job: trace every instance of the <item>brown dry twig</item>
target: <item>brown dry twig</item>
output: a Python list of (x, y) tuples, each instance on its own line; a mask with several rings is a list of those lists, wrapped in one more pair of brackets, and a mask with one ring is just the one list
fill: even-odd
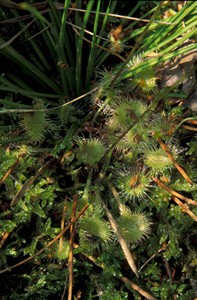
[(121, 247), (127, 261), (131, 269), (138, 278), (138, 273), (137, 268), (135, 264), (134, 260), (127, 244), (125, 240), (122, 236), (120, 232), (117, 224), (113, 216), (103, 201), (101, 200), (102, 205), (104, 208), (106, 212), (106, 214), (113, 229), (118, 239), (118, 241)]
[(173, 277), (171, 268), (170, 267), (169, 263), (163, 254), (162, 255), (162, 260), (163, 260), (166, 271), (167, 274), (171, 282), (173, 281)]
[[(149, 300), (158, 300), (152, 296), (147, 292), (141, 288), (136, 284), (132, 282), (127, 278), (122, 276), (123, 277), (119, 277), (113, 276), (116, 278), (129, 285), (132, 289), (136, 290), (139, 294), (145, 297)], [(98, 262), (97, 258), (93, 257), (94, 256), (89, 256), (85, 254), (82, 254), (97, 266), (103, 269), (107, 267), (105, 265), (102, 261), (102, 263)], [(164, 250), (165, 248), (166, 247), (162, 247), (162, 248), (158, 250), (158, 253)], [(75, 248), (78, 248), (79, 245), (75, 244), (74, 243)]]
[(119, 209), (120, 213), (124, 210), (124, 206), (121, 201), (120, 197), (116, 189), (111, 182), (108, 182), (108, 185), (112, 193), (118, 204)]
[(11, 202), (11, 206), (16, 205), (17, 202), (23, 197), (26, 192), (38, 177), (46, 171), (46, 170), (51, 164), (54, 160), (54, 158), (53, 158), (48, 161), (37, 171), (36, 175), (31, 177), (27, 180), (26, 181), (21, 188), (17, 193)]
[[(20, 4), (21, 3), (16, 3), (10, 0), (0, 0), (0, 6), (7, 7), (12, 9), (16, 9), (23, 10), (23, 9)], [(41, 2), (33, 4), (31, 6), (37, 9), (42, 9), (46, 7), (46, 1), (42, 2)]]
[(32, 25), (32, 23), (36, 20), (35, 18), (21, 30), (16, 34), (9, 40), (1, 45), (0, 44), (0, 49), (4, 48), (8, 46), (18, 37), (26, 30), (27, 30), (28, 27)]
[[(154, 22), (152, 23), (157, 23), (167, 25), (175, 25), (176, 23), (177, 22), (171, 23), (173, 22), (157, 21), (155, 20), (151, 21), (148, 19), (144, 19), (132, 17), (123, 15), (108, 13), (108, 16), (117, 18), (131, 20), (135, 20), (147, 23)], [(85, 9), (73, 8), (75, 7), (70, 7), (69, 10), (73, 10), (83, 12), (85, 13), (86, 11)], [(106, 15), (106, 12), (98, 12), (99, 15)], [(90, 13), (95, 14), (97, 13), (94, 11), (90, 11)], [(55, 6), (60, 9), (61, 7), (58, 2), (58, 6)]]
[(132, 289), (136, 290), (139, 294), (145, 297), (146, 299), (151, 300), (157, 300), (156, 298), (149, 294), (149, 293), (145, 291), (136, 284), (131, 281), (126, 277), (120, 277), (120, 280), (125, 283), (129, 285)]
[(64, 230), (59, 233), (56, 237), (41, 249), (33, 255), (22, 261), (10, 267), (5, 268), (7, 269), (0, 270), (0, 274), (10, 271), (15, 268), (34, 259), (34, 258), (42, 253), (59, 239), (71, 226), (72, 225), (78, 220), (81, 215), (83, 215), (86, 210), (89, 206), (89, 204), (86, 204), (83, 208), (77, 215), (70, 224), (67, 225)]
[(166, 250), (167, 246), (168, 245), (164, 243), (160, 249), (155, 253), (142, 265), (138, 271), (139, 272), (153, 259), (160, 253), (165, 250)]
[(197, 216), (190, 210), (188, 206), (180, 201), (177, 197), (173, 197), (173, 199), (179, 206), (182, 210), (184, 212), (188, 214), (193, 220), (197, 222)]
[(197, 131), (197, 128), (196, 127), (192, 127), (187, 125), (182, 125), (182, 128), (193, 131)]
[(197, 125), (197, 120), (187, 120), (186, 122), (190, 124), (192, 124)]
[[(99, 48), (114, 55), (115, 56), (117, 56), (120, 60), (125, 61), (125, 60), (122, 56), (115, 52), (111, 51), (111, 50), (101, 46), (97, 44), (94, 44), (94, 46)], [(77, 31), (76, 27), (79, 27), (71, 23), (71, 21), (69, 22), (65, 22), (70, 25), (71, 25), (73, 29), (76, 33), (77, 35), (81, 36), (79, 32)], [(87, 38), (83, 37), (83, 41), (84, 40), (89, 43), (92, 44), (92, 41), (88, 40)], [(89, 31), (85, 30), (83, 31), (89, 34), (92, 34)], [(100, 37), (99, 37), (100, 39), (102, 38)]]
[(5, 232), (2, 237), (0, 243), (0, 250), (8, 237), (10, 233), (9, 232)]
[[(65, 219), (66, 207), (66, 203), (67, 199), (65, 199), (64, 202), (63, 210), (62, 211), (61, 226), (61, 231), (63, 231), (65, 227)], [(59, 240), (59, 252), (60, 252), (62, 251), (64, 238), (62, 235)]]
[(155, 181), (158, 185), (159, 186), (170, 193), (171, 194), (176, 197), (183, 200), (188, 203), (192, 205), (197, 206), (197, 202), (182, 195), (171, 189), (162, 182), (157, 178), (156, 177), (152, 177), (153, 181)]
[[(96, 91), (98, 88), (99, 87), (95, 87), (95, 88), (84, 94), (79, 96), (80, 97), (74, 98), (74, 99), (63, 104), (59, 106), (55, 107), (40, 109), (10, 109), (0, 110), (0, 114), (20, 113), (24, 113), (39, 112), (37, 111), (42, 112), (53, 111), (61, 108), (71, 104), (82, 99)], [(66, 98), (67, 98), (67, 96), (63, 97)]]
[(1, 185), (13, 171), (18, 165), (19, 164), (19, 160), (18, 158), (12, 166), (11, 166), (7, 172), (0, 181), (0, 187)]
[(72, 210), (71, 221), (72, 225), (70, 227), (70, 248), (68, 262), (69, 279), (68, 296), (68, 300), (72, 300), (73, 282), (73, 255), (74, 241), (75, 231), (76, 227), (74, 222), (73, 224), (73, 220), (74, 220), (76, 215), (76, 211), (78, 195), (75, 195), (73, 199), (73, 205)]
[(192, 181), (191, 180), (183, 169), (183, 168), (179, 166), (179, 165), (173, 157), (168, 148), (162, 140), (162, 139), (158, 137), (157, 140), (161, 147), (166, 153), (169, 158), (170, 158), (174, 165), (180, 173), (188, 183), (192, 184)]

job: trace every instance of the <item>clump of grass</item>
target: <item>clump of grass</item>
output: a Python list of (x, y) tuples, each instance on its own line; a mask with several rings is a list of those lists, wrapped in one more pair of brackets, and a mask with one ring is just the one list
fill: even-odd
[[(167, 89), (159, 90), (156, 82), (155, 74), (165, 61), (194, 49), (194, 44), (180, 47), (183, 42), (194, 36), (196, 21), (193, 14), (197, 8), (196, 3), (187, 2), (182, 11), (178, 11), (167, 20), (173, 24), (161, 24), (154, 21), (162, 18), (162, 10), (171, 4), (154, 2), (146, 17), (152, 17), (146, 26), (138, 27), (136, 22), (121, 20), (123, 25), (117, 28), (117, 24), (111, 21), (117, 2), (113, 1), (108, 3), (88, 1), (84, 11), (76, 1), (76, 8), (70, 6), (70, 1), (66, 1), (64, 6), (50, 0), (44, 13), (39, 10), (39, 6), (26, 4), (18, 5), (35, 16), (35, 37), (30, 34), (31, 23), (27, 24), (19, 10), (12, 10), (13, 17), (21, 20), (21, 37), (28, 37), (27, 52), (25, 56), (17, 51), (10, 42), (6, 45), (0, 39), (2, 55), (10, 61), (14, 61), (22, 72), (17, 77), (7, 72), (0, 77), (0, 88), (10, 100), (0, 98), (0, 102), (9, 113), (20, 113), (22, 127), (31, 146), (26, 146), (24, 142), (16, 149), (16, 143), (0, 149), (3, 156), (7, 161), (0, 162), (1, 182), (4, 186), (0, 203), (2, 210), (1, 219), (2, 235), (1, 246), (6, 246), (2, 250), (3, 264), (7, 270), (12, 270), (12, 266), (7, 267), (7, 256), (13, 256), (17, 264), (22, 254), (34, 256), (36, 264), (20, 277), (20, 289), (13, 291), (11, 297), (26, 298), (28, 290), (30, 296), (45, 299), (54, 296), (54, 281), (58, 283), (55, 297), (60, 298), (61, 291), (65, 290), (65, 278), (69, 272), (69, 287), (71, 292), (73, 285), (72, 278), (74, 262), (74, 273), (76, 286), (80, 282), (82, 297), (89, 298), (93, 297), (125, 299), (129, 296), (136, 298), (138, 292), (148, 295), (146, 291), (142, 291), (142, 286), (157, 298), (165, 297), (170, 299), (184, 295), (189, 299), (195, 298), (189, 286), (187, 278), (194, 279), (193, 273), (196, 259), (193, 250), (193, 225), (196, 215), (190, 198), (195, 198), (195, 186), (188, 183), (184, 185), (181, 172), (175, 167), (180, 160), (179, 139), (179, 130), (187, 139), (187, 153), (182, 155), (181, 162), (187, 171), (187, 159), (191, 160), (195, 150), (194, 141), (188, 142), (188, 131), (181, 127), (184, 116), (183, 111), (175, 110), (176, 102), (171, 105), (168, 100), (172, 95), (180, 96), (180, 83)], [(130, 292), (121, 280), (128, 271), (125, 259), (136, 276), (139, 268), (146, 268), (140, 280), (136, 277), (135, 282), (131, 287), (139, 286), (135, 292)], [(44, 253), (50, 240), (55, 238), (68, 225), (66, 236), (61, 248), (55, 243), (48, 255)], [(80, 95), (72, 102), (84, 100), (81, 110), (76, 115), (76, 107), (71, 105), (69, 99)], [(88, 209), (73, 224), (72, 219), (89, 203)], [(103, 66), (110, 54), (116, 60), (112, 66)], [(160, 139), (164, 140), (172, 157), (161, 147)], [(160, 281), (168, 275), (173, 287), (166, 285), (166, 281)], [(134, 15), (141, 3), (139, 2), (128, 15)], [(18, 199), (10, 211), (10, 199)], [(27, 82), (21, 80), (21, 74), (28, 74)], [(190, 202), (192, 207), (184, 206), (183, 199)], [(178, 280), (172, 276), (171, 268), (176, 272)], [(48, 50), (48, 56), (44, 55), (42, 45)], [(23, 232), (24, 227), (29, 234), (27, 240)], [(48, 145), (44, 149), (38, 146), (44, 142)], [(12, 243), (4, 244), (9, 235)], [(185, 258), (184, 268), (178, 263)], [(177, 189), (176, 195), (181, 199), (177, 201), (173, 188)], [(195, 168), (190, 173), (195, 179)], [(182, 189), (188, 197), (179, 194)], [(164, 274), (164, 261), (168, 272)], [(92, 98), (86, 98), (87, 90)], [(56, 132), (59, 140), (53, 139)], [(65, 267), (69, 258), (68, 271)], [(32, 99), (45, 99), (36, 101), (32, 103)], [(177, 264), (182, 272), (177, 272)], [(17, 93), (23, 96), (20, 101)], [(110, 33), (105, 40), (106, 31)], [(110, 179), (114, 186), (110, 188)], [(12, 124), (18, 120), (13, 118)], [(47, 140), (47, 132), (51, 138)], [(107, 49), (111, 44), (111, 51)], [(168, 260), (172, 265), (168, 267)], [(146, 297), (152, 299), (152, 295)]]

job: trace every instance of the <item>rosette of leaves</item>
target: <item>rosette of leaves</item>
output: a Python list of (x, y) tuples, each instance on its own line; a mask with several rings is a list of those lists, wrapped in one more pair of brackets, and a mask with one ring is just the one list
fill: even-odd
[[(151, 150), (151, 148), (146, 150), (144, 153), (144, 162), (145, 164), (149, 169), (150, 174), (155, 175), (165, 173), (165, 171), (172, 169), (174, 166), (173, 162), (172, 160), (162, 148), (157, 148), (153, 146)], [(174, 145), (169, 146), (169, 148), (172, 155), (175, 160), (177, 158), (178, 150)]]
[(89, 139), (81, 138), (77, 138), (76, 141), (78, 147), (76, 151), (76, 156), (79, 162), (86, 164), (88, 166), (92, 167), (96, 167), (98, 163), (101, 159), (103, 156), (105, 152), (105, 148), (104, 143), (100, 140), (96, 138), (87, 138)]
[(115, 104), (112, 108), (112, 116), (107, 120), (106, 124), (106, 128), (108, 135), (109, 142), (112, 143), (130, 126), (135, 122), (138, 121), (136, 125), (121, 139), (116, 148), (120, 150), (126, 149), (133, 148), (139, 141), (148, 139), (149, 133), (145, 125), (140, 122), (140, 116), (147, 110), (147, 105), (141, 101), (136, 99), (132, 99), (127, 97), (122, 97), (122, 99)]
[(120, 191), (120, 196), (121, 194), (122, 198), (126, 200), (137, 199), (141, 198), (147, 194), (150, 181), (150, 176), (147, 175), (145, 171), (147, 170), (141, 170), (137, 168), (130, 169), (125, 167), (125, 168), (119, 171), (117, 175), (116, 182), (117, 186)]
[(127, 242), (130, 242), (135, 243), (139, 242), (146, 237), (147, 237), (150, 232), (150, 229), (151, 223), (145, 215), (144, 213), (136, 212), (132, 212), (128, 207), (124, 206), (121, 210), (121, 214), (118, 220), (118, 225), (123, 237), (124, 237)]
[(136, 85), (138, 90), (142, 91), (145, 95), (147, 93), (154, 92), (156, 89), (156, 78), (155, 73), (153, 69), (154, 68), (148, 67), (150, 68), (147, 68), (135, 76), (132, 80), (135, 85)]
[(43, 141), (47, 126), (47, 119), (46, 112), (42, 111), (45, 107), (43, 101), (41, 100), (37, 100), (34, 102), (33, 109), (35, 109), (35, 111), (34, 112), (26, 113), (22, 116), (22, 119), (21, 124), (30, 140), (34, 143), (39, 143)]
[(80, 244), (82, 251), (87, 253), (91, 253), (93, 249), (97, 247), (101, 242), (106, 243), (110, 241), (112, 237), (112, 230), (109, 223), (102, 217), (102, 212), (97, 209), (95, 210), (92, 205), (91, 207), (90, 205), (90, 211), (87, 211), (86, 215), (81, 219), (80, 224), (79, 236), (80, 238)]
[(35, 144), (37, 144), (43, 142), (45, 138), (45, 136), (47, 132), (52, 133), (56, 135), (58, 133), (59, 129), (58, 122), (55, 123), (49, 116), (49, 115), (46, 110), (46, 108), (44, 104), (44, 100), (38, 99), (34, 101), (33, 108), (35, 111), (28, 113), (24, 113), (22, 117), (21, 124), (31, 142)]

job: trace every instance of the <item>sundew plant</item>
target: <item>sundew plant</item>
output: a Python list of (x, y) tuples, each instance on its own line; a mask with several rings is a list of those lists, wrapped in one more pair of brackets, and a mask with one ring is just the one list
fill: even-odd
[(196, 82), (195, 65), (197, 56), (196, 37), (196, 22), (197, 4), (193, 1), (139, 1), (135, 4), (128, 1), (50, 1), (39, 2), (33, 0), (24, 2), (0, 1), (0, 55), (1, 59), (0, 90), (0, 252), (1, 264), (0, 268), (1, 284), (0, 298), (5, 299), (137, 299), (164, 300), (173, 299), (188, 300), (197, 298), (197, 281), (195, 275), (197, 270), (196, 241), (197, 202), (196, 161)]

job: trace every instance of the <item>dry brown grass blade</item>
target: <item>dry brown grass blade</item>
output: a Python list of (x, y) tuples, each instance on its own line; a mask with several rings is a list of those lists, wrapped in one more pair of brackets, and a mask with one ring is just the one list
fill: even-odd
[[(0, 0), (0, 6), (6, 7), (14, 9), (23, 10), (23, 8), (21, 8), (20, 4), (14, 2), (10, 0)], [(38, 3), (32, 4), (32, 6), (38, 9), (41, 9), (46, 7), (46, 1), (42, 2), (40, 2)]]
[(132, 289), (136, 290), (138, 293), (144, 297), (149, 300), (157, 300), (156, 298), (151, 295), (147, 292), (145, 291), (136, 284), (134, 283), (126, 277), (121, 277), (120, 280), (125, 283), (129, 285)]
[(187, 125), (182, 125), (182, 128), (193, 131), (197, 131), (197, 128), (196, 127), (192, 127)]
[(187, 120), (186, 122), (190, 124), (192, 124), (197, 125), (197, 120)]
[(70, 227), (70, 248), (68, 262), (69, 279), (68, 296), (67, 300), (72, 300), (73, 286), (73, 255), (74, 241), (75, 231), (76, 227), (74, 222), (73, 224), (73, 220), (75, 219), (76, 215), (76, 211), (78, 195), (74, 195), (73, 200), (72, 213), (71, 217), (71, 221), (72, 225)]
[[(61, 108), (71, 104), (82, 99), (96, 91), (98, 88), (99, 87), (95, 87), (95, 88), (84, 94), (79, 96), (80, 97), (74, 98), (74, 99), (63, 104), (62, 105), (51, 108), (39, 109), (10, 109), (0, 110), (0, 115), (2, 114), (19, 113), (29, 113), (38, 111), (41, 112), (53, 111), (56, 110), (61, 109)], [(63, 97), (66, 98), (67, 98), (67, 96)]]
[(124, 209), (124, 205), (122, 203), (119, 195), (116, 189), (111, 182), (108, 182), (108, 185), (112, 193), (118, 204), (119, 210), (121, 214), (123, 210)]
[[(66, 200), (65, 198), (62, 212), (61, 225), (61, 231), (63, 231), (65, 227), (65, 216), (66, 208), (66, 204), (67, 198)], [(59, 244), (59, 252), (60, 252), (62, 251), (64, 238), (63, 235), (60, 237)]]
[(184, 212), (188, 214), (193, 220), (197, 222), (197, 216), (190, 210), (188, 206), (180, 201), (177, 197), (173, 197), (173, 199), (179, 206), (182, 210), (182, 212)]
[[(108, 13), (108, 16), (122, 19), (130, 20), (134, 20), (143, 22), (147, 23), (151, 22), (160, 24), (169, 25), (175, 25), (176, 23), (177, 22), (172, 23), (172, 22), (159, 21), (153, 20), (155, 21), (151, 21), (148, 19), (144, 19), (132, 17), (123, 15)], [(84, 9), (82, 9), (71, 7), (70, 6), (69, 10), (73, 10), (83, 12), (85, 13), (87, 11)], [(98, 13), (100, 15), (106, 15), (106, 13), (104, 12), (99, 12), (91, 11), (90, 13), (94, 14)], [(61, 7), (58, 2), (58, 8), (60, 9)]]
[(166, 249), (166, 244), (163, 244), (161, 248), (155, 253), (142, 265), (138, 271), (140, 273), (141, 270), (153, 259), (161, 252)]
[(10, 233), (9, 232), (5, 232), (2, 237), (0, 243), (0, 250), (8, 237)]
[(176, 197), (183, 200), (184, 201), (192, 205), (197, 206), (197, 201), (195, 201), (184, 196), (171, 189), (162, 182), (157, 178), (156, 177), (152, 177), (153, 181), (155, 181), (158, 185), (159, 186), (170, 193), (171, 194)]
[(14, 2), (9, 0), (5, 1), (6, 0), (0, 0), (0, 6), (6, 7), (14, 9), (19, 9), (19, 5), (15, 3)]
[(19, 160), (18, 158), (12, 166), (11, 166), (7, 172), (0, 181), (0, 186), (2, 184), (13, 171), (18, 165), (19, 164)]
[(74, 224), (79, 218), (82, 214), (83, 215), (86, 210), (89, 206), (89, 204), (86, 204), (83, 208), (77, 215), (70, 224), (67, 225), (63, 231), (59, 233), (56, 237), (41, 249), (33, 255), (30, 257), (10, 267), (5, 268), (7, 269), (0, 270), (0, 274), (10, 271), (15, 268), (34, 259), (34, 258), (42, 253), (53, 244), (68, 230), (69, 230), (70, 226)]
[(24, 196), (27, 190), (28, 190), (35, 180), (35, 179), (33, 176), (31, 177), (27, 180), (26, 181), (20, 189), (16, 194), (11, 202), (11, 206), (12, 206), (16, 205), (19, 200)]
[(172, 270), (171, 270), (169, 262), (168, 262), (163, 253), (162, 254), (162, 259), (164, 263), (164, 266), (166, 270), (166, 272), (171, 282), (173, 281), (173, 279)]
[[(101, 46), (97, 44), (94, 44), (94, 46), (99, 48), (105, 51), (110, 53), (111, 54), (118, 57), (120, 60), (125, 61), (125, 60), (122, 56), (115, 52), (111, 51), (111, 50)], [(80, 36), (81, 36), (79, 32), (77, 30), (75, 25), (74, 25), (70, 22), (65, 22), (70, 25), (71, 25), (73, 29), (79, 37)], [(83, 37), (83, 41), (84, 40), (90, 44), (92, 44), (92, 41), (88, 40), (87, 38)], [(86, 33), (90, 33), (88, 31), (84, 30)], [(101, 38), (100, 36), (99, 38)]]
[(4, 48), (8, 46), (18, 37), (35, 21), (35, 18), (21, 30), (16, 34), (9, 40), (3, 44), (1, 46), (0, 44), (0, 49)]
[[(129, 279), (128, 279), (125, 277), (116, 277), (114, 274), (114, 277), (129, 285), (131, 288), (135, 290), (140, 294), (148, 299), (153, 300), (157, 300), (147, 292), (145, 291), (141, 288), (132, 282), (130, 281), (128, 282)], [(103, 269), (107, 267), (105, 265), (102, 261), (102, 263), (99, 262), (98, 264), (98, 259), (91, 256), (89, 256), (85, 254), (82, 254), (97, 266)], [(162, 246), (162, 248), (158, 250), (158, 253), (165, 249)], [(78, 248), (78, 246), (79, 245), (75, 244), (75, 247)], [(125, 278), (126, 278), (127, 279), (123, 279)]]
[(46, 170), (51, 164), (54, 160), (54, 158), (53, 158), (48, 161), (37, 171), (36, 175), (31, 177), (27, 180), (26, 181), (21, 188), (17, 193), (11, 202), (11, 206), (16, 205), (16, 204), (19, 200), (20, 199), (24, 196), (26, 192), (38, 177), (46, 171)]
[(169, 158), (170, 158), (174, 165), (180, 173), (188, 183), (192, 184), (192, 181), (191, 180), (183, 169), (183, 168), (179, 166), (179, 165), (173, 157), (168, 148), (162, 140), (161, 138), (157, 138), (157, 140), (161, 147), (166, 153)]
[(138, 278), (138, 273), (137, 268), (135, 264), (134, 260), (128, 246), (126, 242), (123, 238), (120, 232), (117, 224), (113, 216), (109, 210), (108, 209), (104, 202), (101, 200), (102, 205), (104, 208), (106, 212), (106, 214), (111, 225), (118, 239), (118, 241), (121, 247), (127, 261), (131, 269)]

